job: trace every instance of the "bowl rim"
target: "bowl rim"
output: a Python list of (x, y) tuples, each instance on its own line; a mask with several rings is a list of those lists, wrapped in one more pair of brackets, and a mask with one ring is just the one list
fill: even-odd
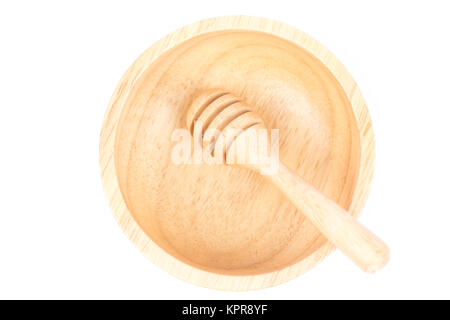
[(358, 177), (349, 211), (355, 216), (359, 215), (367, 198), (374, 168), (374, 136), (369, 112), (357, 84), (341, 62), (326, 48), (310, 36), (295, 28), (280, 22), (264, 18), (248, 16), (225, 16), (199, 21), (181, 28), (171, 33), (155, 43), (142, 53), (124, 74), (116, 87), (105, 114), (100, 136), (99, 151), (99, 158), (102, 183), (114, 215), (122, 230), (141, 252), (153, 263), (173, 276), (193, 284), (213, 289), (233, 291), (244, 291), (260, 289), (277, 285), (297, 277), (319, 263), (335, 249), (328, 241), (301, 261), (277, 271), (253, 275), (225, 275), (198, 269), (179, 260), (165, 251), (150, 239), (133, 218), (122, 197), (117, 178), (114, 157), (115, 134), (124, 103), (133, 85), (142, 74), (159, 56), (183, 42), (199, 35), (219, 31), (249, 31), (264, 32), (281, 38), (299, 46), (320, 60), (329, 70), (341, 86), (350, 102), (360, 134), (361, 157)]

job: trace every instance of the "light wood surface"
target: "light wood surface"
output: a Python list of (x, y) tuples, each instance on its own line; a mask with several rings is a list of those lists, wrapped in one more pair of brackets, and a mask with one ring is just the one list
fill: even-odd
[(278, 188), (257, 173), (246, 169), (227, 166), (174, 165), (170, 157), (174, 142), (170, 139), (174, 129), (185, 128), (188, 107), (197, 91), (209, 88), (223, 88), (245, 99), (261, 117), (268, 128), (280, 128), (280, 158), (287, 167), (354, 216), (358, 215), (366, 200), (373, 171), (374, 147), (372, 127), (365, 103), (354, 81), (342, 65), (328, 50), (304, 33), (281, 23), (255, 17), (222, 17), (199, 22), (180, 29), (157, 42), (141, 55), (123, 76), (113, 95), (106, 113), (100, 139), (100, 162), (103, 184), (115, 216), (128, 237), (152, 262), (178, 278), (202, 286), (225, 290), (252, 290), (276, 285), (294, 278), (311, 268), (329, 254), (334, 248), (317, 229), (285, 196)]
[[(259, 157), (259, 152), (262, 147), (264, 154), (270, 155), (270, 143), (258, 146), (258, 134), (263, 134), (266, 141), (270, 142), (270, 133), (265, 126), (263, 121), (243, 99), (221, 89), (212, 89), (199, 93), (193, 101), (188, 111), (186, 125), (195, 140), (199, 141), (204, 152), (216, 160), (215, 164), (229, 164), (246, 168), (260, 172), (283, 192), (286, 196), (313, 224), (327, 239), (340, 249), (362, 269), (367, 272), (374, 272), (380, 270), (389, 261), (389, 249), (385, 243), (360, 223), (345, 210), (320, 192), (276, 159), (278, 165), (268, 174), (264, 174), (264, 168), (268, 165), (265, 157)], [(208, 140), (208, 130), (216, 133)], [(193, 130), (195, 122), (197, 130)], [(236, 146), (241, 143), (241, 147)]]

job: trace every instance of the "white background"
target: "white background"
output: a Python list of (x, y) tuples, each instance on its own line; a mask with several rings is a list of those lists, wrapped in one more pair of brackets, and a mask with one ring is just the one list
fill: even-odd
[[(235, 299), (371, 298), (450, 298), (450, 185), (450, 31), (449, 4), (445, 1), (234, 1), (163, 1), (2, 1), (0, 5), (0, 298), (186, 298)], [(240, 293), (215, 291), (194, 286), (174, 278), (151, 263), (129, 242), (113, 218), (102, 189), (98, 163), (98, 146), (100, 129), (109, 98), (124, 71), (146, 48), (165, 35), (187, 24), (211, 17), (236, 14), (266, 17), (287, 23), (311, 35), (331, 50), (344, 64), (359, 84), (371, 112), (376, 138), (376, 169), (370, 196), (360, 219), (390, 245), (392, 258), (387, 267), (373, 276), (362, 272), (337, 251), (308, 273), (294, 280), (270, 289)]]

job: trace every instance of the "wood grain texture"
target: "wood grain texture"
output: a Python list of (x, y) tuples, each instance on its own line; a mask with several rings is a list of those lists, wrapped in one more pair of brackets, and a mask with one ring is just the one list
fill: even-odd
[(360, 91), (347, 71), (329, 51), (306, 34), (281, 23), (255, 17), (222, 17), (199, 22), (183, 28), (158, 41), (140, 56), (124, 75), (114, 93), (105, 116), (100, 139), (100, 163), (104, 188), (118, 222), (130, 239), (151, 261), (176, 277), (201, 286), (225, 290), (252, 290), (276, 285), (298, 276), (314, 266), (332, 251), (333, 247), (276, 187), (250, 170), (223, 166), (189, 165), (175, 165), (170, 161), (171, 135), (174, 129), (185, 127), (187, 109), (194, 93), (204, 88), (219, 87), (236, 93), (254, 106), (269, 128), (280, 128), (280, 158), (290, 169), (353, 215), (358, 215), (367, 197), (373, 171), (374, 141), (370, 118)]

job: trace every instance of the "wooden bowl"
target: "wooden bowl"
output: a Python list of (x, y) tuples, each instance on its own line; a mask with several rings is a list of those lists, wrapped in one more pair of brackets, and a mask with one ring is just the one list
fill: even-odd
[(256, 173), (245, 169), (222, 165), (176, 165), (171, 161), (172, 131), (185, 127), (187, 107), (196, 91), (211, 88), (222, 88), (242, 97), (257, 110), (269, 128), (279, 128), (280, 158), (287, 166), (354, 215), (358, 215), (366, 199), (373, 171), (374, 139), (369, 115), (360, 91), (352, 78), (339, 61), (324, 47), (304, 33), (281, 23), (254, 17), (222, 17), (199, 22), (183, 28), (167, 36), (146, 50), (125, 73), (115, 91), (105, 116), (100, 142), (100, 162), (104, 187), (117, 220), (132, 242), (154, 263), (174, 276), (201, 286), (226, 290), (250, 290), (273, 286), (294, 278), (314, 266), (332, 251), (333, 247), (276, 188)]

